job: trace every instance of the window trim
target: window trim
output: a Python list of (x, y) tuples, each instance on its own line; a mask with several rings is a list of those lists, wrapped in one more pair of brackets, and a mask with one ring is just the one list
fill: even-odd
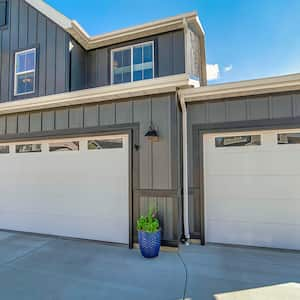
[[(33, 94), (36, 92), (36, 80), (37, 56), (37, 48), (35, 47), (32, 48), (23, 50), (15, 52), (14, 67), (14, 95), (15, 97), (24, 95)], [(29, 70), (21, 72), (17, 72), (17, 56), (28, 52), (33, 51), (34, 49), (35, 54), (34, 69)], [(26, 74), (30, 74), (28, 73), (34, 73), (33, 88), (33, 90), (29, 92), (19, 93), (17, 93), (17, 76)]]
[[(111, 65), (110, 69), (111, 75), (111, 85), (116, 84), (121, 84), (128, 83), (137, 82), (137, 81), (133, 81), (133, 48), (144, 45), (151, 44), (152, 46), (152, 79), (154, 79), (155, 75), (155, 52), (154, 45), (155, 47), (154, 40), (150, 41), (135, 44), (121, 47), (117, 48), (111, 50), (111, 57), (110, 55)], [(113, 54), (116, 52), (125, 50), (129, 49), (130, 49), (131, 53), (130, 52), (131, 61), (131, 65), (130, 63), (131, 69), (131, 78), (130, 82), (114, 83), (113, 63)], [(141, 79), (143, 80), (137, 80), (139, 81), (148, 80), (150, 79)]]
[(0, 30), (7, 29), (8, 27), (8, 23), (9, 17), (8, 15), (9, 11), (8, 7), (9, 3), (8, 0), (4, 0), (0, 2), (5, 2), (6, 4), (5, 11), (6, 9), (5, 14), (5, 24), (1, 25), (0, 26)]

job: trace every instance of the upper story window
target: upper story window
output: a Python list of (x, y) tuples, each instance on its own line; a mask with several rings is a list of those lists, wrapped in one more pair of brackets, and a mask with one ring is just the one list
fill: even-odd
[(111, 80), (112, 84), (124, 83), (129, 82), (142, 80), (147, 79), (152, 79), (154, 76), (154, 42), (149, 42), (122, 48), (118, 49), (112, 50), (112, 63), (111, 61), (112, 76)]
[(23, 51), (16, 52), (15, 57), (15, 80), (14, 84), (15, 84), (14, 92), (15, 96), (33, 93), (35, 92), (36, 60), (36, 49), (35, 48)]
[(8, 12), (7, 5), (7, 0), (0, 0), (0, 27), (8, 25), (7, 24), (7, 18), (8, 20), (7, 13)]

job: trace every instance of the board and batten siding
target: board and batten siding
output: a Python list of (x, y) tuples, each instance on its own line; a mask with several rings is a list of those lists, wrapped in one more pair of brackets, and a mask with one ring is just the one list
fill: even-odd
[[(139, 98), (117, 102), (110, 102), (98, 104), (93, 104), (41, 111), (27, 112), (0, 116), (0, 142), (20, 138), (40, 137), (47, 140), (47, 135), (57, 137), (72, 133), (76, 136), (76, 132), (83, 133), (88, 133), (89, 129), (93, 129), (93, 136), (98, 130), (114, 130), (123, 126), (137, 126), (138, 130), (133, 143), (139, 145), (139, 150), (133, 149), (138, 157), (137, 179), (133, 181), (134, 204), (133, 223), (140, 214), (145, 214), (148, 207), (157, 207), (164, 226), (163, 237), (165, 241), (174, 242), (178, 240), (179, 196), (180, 187), (179, 178), (179, 156), (180, 142), (178, 136), (178, 112), (175, 94), (164, 94), (158, 96)], [(144, 136), (152, 123), (159, 133), (159, 142), (152, 143)]]
[(111, 83), (111, 50), (114, 49), (126, 46), (133, 45), (149, 41), (154, 41), (155, 65), (155, 77), (159, 77), (178, 74), (185, 73), (185, 52), (184, 31), (179, 29), (178, 31), (170, 32), (128, 42), (92, 50), (88, 52), (87, 65), (88, 72), (87, 77), (87, 87), (90, 88), (108, 85)]
[[(66, 32), (29, 5), (23, 0), (8, 0), (8, 26), (0, 31), (0, 102), (10, 101), (15, 99), (28, 98), (35, 96), (41, 96), (65, 92), (69, 90), (69, 36)], [(29, 49), (37, 46), (37, 73), (36, 90), (35, 94), (14, 97), (14, 55), (16, 51), (21, 50)]]
[(193, 136), (193, 127), (199, 125), (204, 125), (209, 127), (208, 125), (224, 124), (228, 123), (267, 120), (294, 119), (300, 117), (300, 93), (280, 93), (282, 94), (261, 95), (257, 96), (245, 97), (237, 99), (224, 99), (216, 101), (205, 102), (196, 102), (187, 106), (188, 120), (188, 152), (189, 186), (190, 194), (189, 199), (190, 229), (193, 236), (198, 237), (200, 233), (200, 205), (199, 201), (200, 185), (200, 180), (194, 177), (194, 163), (195, 165), (194, 151), (195, 143), (199, 143), (199, 137)]

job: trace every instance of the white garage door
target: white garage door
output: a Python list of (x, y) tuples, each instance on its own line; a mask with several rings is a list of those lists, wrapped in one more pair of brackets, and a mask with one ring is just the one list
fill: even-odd
[(98, 137), (73, 138), (69, 139), (38, 141), (22, 143), (0, 144), (0, 228), (21, 231), (65, 236), (128, 244), (129, 240), (129, 190), (128, 136), (104, 136)]
[(292, 249), (300, 249), (300, 129), (296, 130), (285, 130), (263, 131), (217, 134), (209, 134), (204, 136), (204, 164), (205, 222), (206, 242), (212, 242)]

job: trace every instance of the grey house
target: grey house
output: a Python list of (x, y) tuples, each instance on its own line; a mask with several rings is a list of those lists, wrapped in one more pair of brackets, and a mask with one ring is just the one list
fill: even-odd
[[(298, 218), (300, 211), (300, 193), (297, 188), (300, 166), (297, 150), (300, 146), (299, 104), (300, 76), (296, 75), (213, 86), (206, 86), (206, 69), (204, 33), (196, 13), (186, 14), (97, 36), (90, 37), (77, 22), (67, 18), (41, 0), (0, 0), (0, 163), (1, 169), (0, 228), (13, 230), (128, 244), (130, 248), (137, 240), (135, 220), (152, 206), (158, 209), (163, 231), (163, 244), (176, 246), (181, 238), (200, 240), (202, 244), (209, 242), (296, 249), (300, 249), (300, 225)], [(149, 137), (149, 130), (156, 134), (155, 141)]]

